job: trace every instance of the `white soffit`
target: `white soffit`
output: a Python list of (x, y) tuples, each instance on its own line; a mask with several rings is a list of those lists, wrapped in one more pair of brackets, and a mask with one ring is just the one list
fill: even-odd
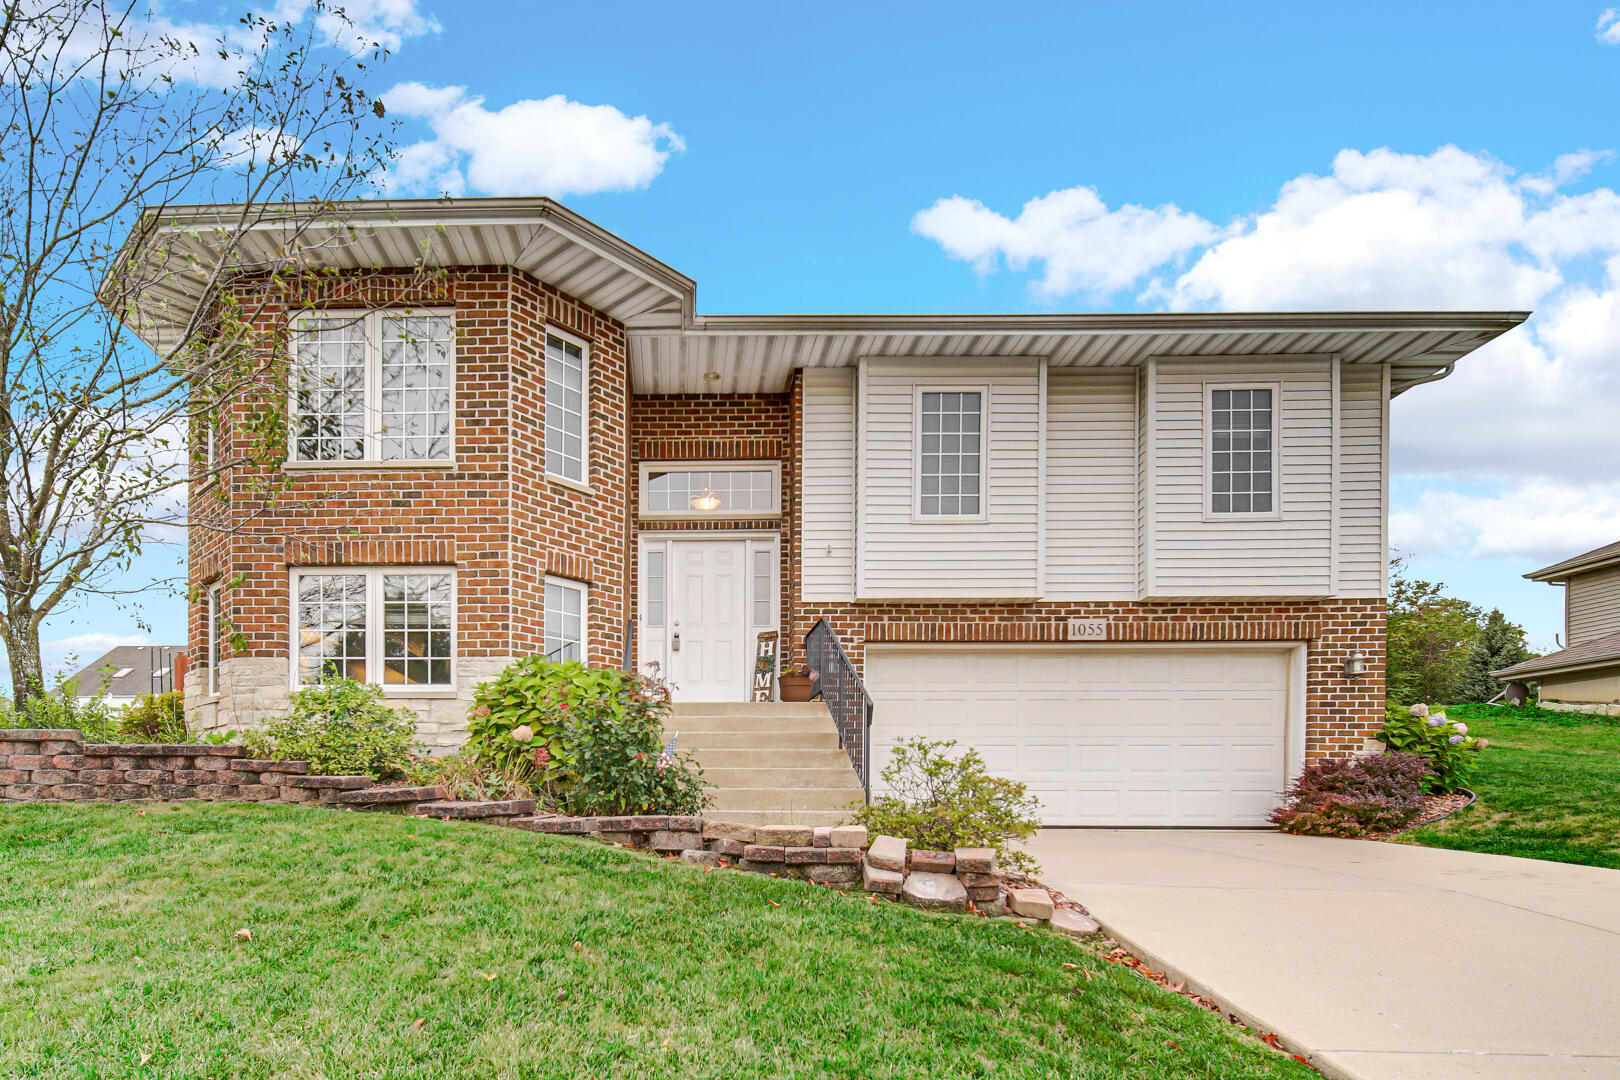
[[(697, 316), (689, 327), (650, 318), (630, 327), (629, 347), (633, 387), (637, 393), (698, 393), (779, 392), (788, 388), (796, 367), (852, 367), (863, 357), (1045, 357), (1052, 367), (1115, 367), (1139, 364), (1149, 358), (1296, 357), (1304, 355), (1337, 356), (1346, 363), (1391, 364), (1394, 393), (1448, 372), (1449, 364), (1527, 319), (1528, 312), (1366, 313), (1138, 314), (986, 316)], [(703, 379), (709, 370), (721, 375), (715, 383)]]

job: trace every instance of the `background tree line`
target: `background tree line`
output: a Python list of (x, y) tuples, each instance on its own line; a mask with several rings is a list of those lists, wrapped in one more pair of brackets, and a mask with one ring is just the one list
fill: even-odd
[(1387, 695), (1400, 704), (1485, 702), (1501, 691), (1504, 684), (1489, 674), (1538, 655), (1527, 649), (1524, 628), (1507, 620), (1498, 608), (1488, 610), (1447, 593), (1443, 583), (1425, 581), (1409, 575), (1400, 556), (1392, 559), (1387, 634)]

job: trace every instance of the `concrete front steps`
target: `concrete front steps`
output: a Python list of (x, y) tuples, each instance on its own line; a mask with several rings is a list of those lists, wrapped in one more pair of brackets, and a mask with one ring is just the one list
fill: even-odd
[(694, 752), (714, 800), (704, 816), (744, 824), (838, 825), (847, 820), (850, 805), (865, 799), (859, 777), (838, 743), (837, 731), (825, 706), (821, 702), (802, 703), (675, 703), (666, 735), (679, 732), (678, 749)]

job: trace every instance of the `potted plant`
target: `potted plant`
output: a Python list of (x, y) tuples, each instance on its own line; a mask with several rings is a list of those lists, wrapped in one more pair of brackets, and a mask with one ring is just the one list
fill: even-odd
[(783, 702), (807, 702), (811, 700), (814, 685), (815, 675), (807, 664), (801, 663), (796, 666), (788, 666), (778, 678), (779, 700)]

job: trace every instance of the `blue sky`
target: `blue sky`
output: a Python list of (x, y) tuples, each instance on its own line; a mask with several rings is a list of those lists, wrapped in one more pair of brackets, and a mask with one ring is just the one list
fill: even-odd
[[(1455, 378), (1405, 394), (1394, 410), (1395, 538), (1421, 573), (1524, 624), (1542, 648), (1562, 629), (1560, 591), (1520, 580), (1523, 571), (1620, 537), (1620, 452), (1611, 429), (1620, 409), (1620, 113), (1620, 15), (1600, 3), (1112, 6), (984, 5), (628, 5), (605, 18), (600, 6), (392, 0), (353, 0), (347, 10), (399, 46), (372, 83), (404, 124), (395, 193), (550, 194), (696, 279), (702, 312), (988, 312), (1358, 308), (1535, 308), (1533, 323), (1466, 361)], [(53, 619), (46, 637), (87, 657), (114, 640), (182, 638), (182, 601), (149, 595), (134, 606), (81, 608)], [(169, 2), (165, 15), (203, 21), (210, 4)], [(160, 573), (170, 560), (154, 552), (142, 567)]]

